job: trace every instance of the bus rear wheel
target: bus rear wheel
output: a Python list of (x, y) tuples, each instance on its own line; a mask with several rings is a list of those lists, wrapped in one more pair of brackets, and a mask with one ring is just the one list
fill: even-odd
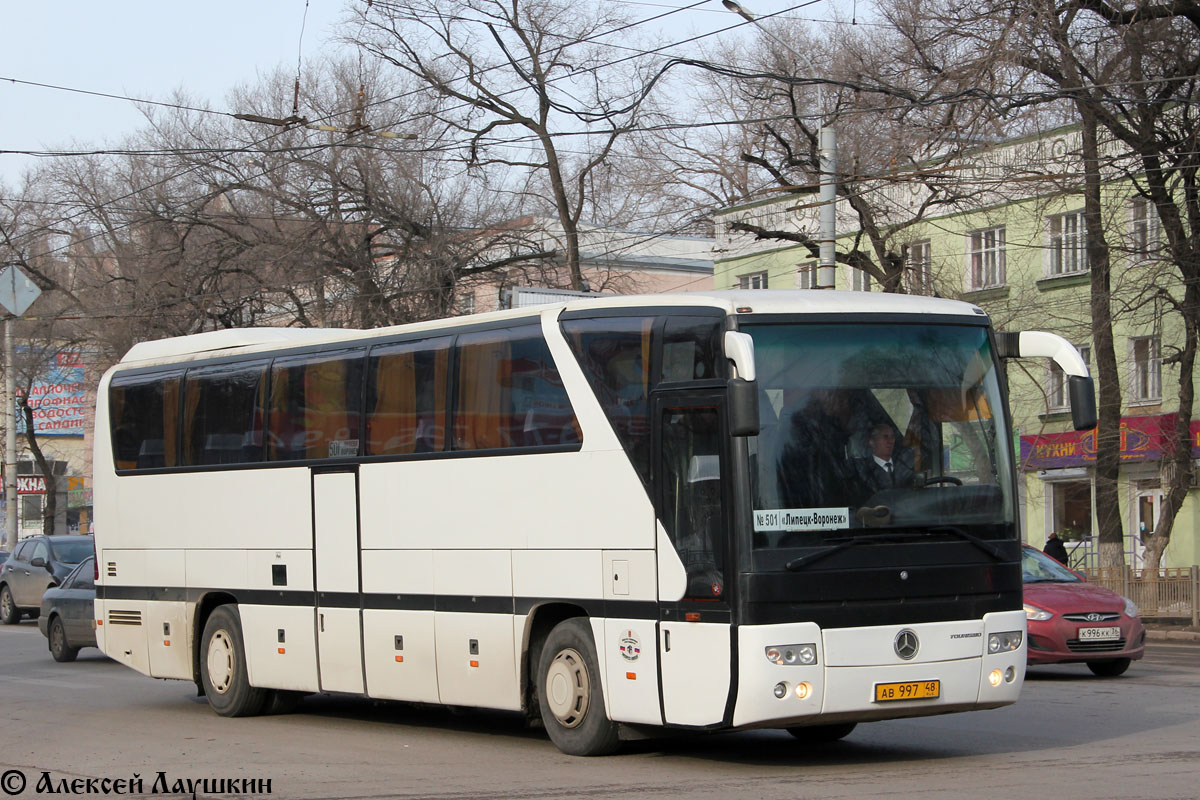
[(205, 695), (210, 705), (217, 714), (228, 717), (251, 716), (261, 713), (268, 698), (266, 690), (255, 688), (249, 685), (244, 644), (238, 611), (235, 605), (223, 605), (216, 608), (209, 617), (204, 627), (200, 665), (201, 678)]
[(539, 659), (537, 693), (540, 715), (552, 742), (563, 752), (570, 755), (587, 756), (608, 755), (619, 747), (618, 726), (606, 717), (597, 657), (589, 624), (585, 618), (571, 618), (560, 623), (552, 629), (543, 646)]

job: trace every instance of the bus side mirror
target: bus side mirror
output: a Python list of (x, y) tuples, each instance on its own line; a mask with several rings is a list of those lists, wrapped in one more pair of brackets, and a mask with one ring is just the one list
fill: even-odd
[(1097, 413), (1093, 379), (1089, 376), (1085, 377), (1071, 375), (1068, 381), (1068, 386), (1073, 425), (1076, 431), (1091, 430), (1097, 426)]
[(1064, 338), (1058, 335), (1040, 331), (1021, 331), (996, 333), (997, 354), (1002, 358), (1044, 357), (1051, 358), (1068, 378), (1068, 389), (1074, 430), (1089, 430), (1096, 427), (1097, 417), (1094, 384), (1087, 367), (1078, 350)]
[(734, 377), (728, 382), (727, 403), (728, 424), (730, 435), (737, 437), (753, 436), (759, 434), (760, 427), (758, 389), (757, 382)]

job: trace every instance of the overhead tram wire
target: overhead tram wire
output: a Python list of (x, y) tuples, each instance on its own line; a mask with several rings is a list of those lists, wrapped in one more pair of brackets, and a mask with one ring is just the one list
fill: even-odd
[[(181, 172), (150, 184), (137, 190), (133, 191), (114, 199), (113, 202), (117, 202), (135, 196), (141, 192), (154, 188), (172, 180), (177, 179), (206, 165), (198, 165), (200, 164), (189, 167)], [(404, 93), (388, 100), (383, 100), (374, 102), (368, 105), (368, 107), (379, 104), (383, 102), (389, 102), (401, 99), (412, 94), (417, 93), (415, 89), (414, 92)], [(785, 13), (791, 10), (813, 4), (822, 0), (810, 0), (791, 9), (787, 9), (777, 13)], [(252, 147), (263, 143), (280, 134), (277, 132), (269, 135), (251, 145)], [(678, 46), (678, 44), (687, 43), (705, 37), (692, 37), (682, 42), (674, 43), (663, 48), (657, 48), (660, 50), (673, 46)], [(253, 177), (263, 177), (281, 166), (268, 168), (258, 175)], [(713, 35), (733, 28), (739, 27), (745, 23), (739, 23), (724, 29), (703, 36)], [(611, 66), (612, 64), (600, 65), (598, 67), (580, 72), (598, 72), (598, 70), (607, 66)], [(194, 109), (195, 110), (211, 113), (223, 114), (227, 116), (235, 116), (227, 112), (214, 112), (210, 110)], [(63, 220), (68, 221), (89, 212), (84, 210)], [(118, 230), (122, 229), (133, 223), (127, 223), (117, 227)], [(631, 57), (627, 57), (612, 63), (620, 63), (629, 59)], [(338, 114), (330, 114), (325, 118), (330, 120)], [(336, 146), (336, 143), (327, 143), (326, 147)], [(761, 18), (769, 18), (777, 15), (765, 15)], [(665, 14), (650, 19), (657, 19), (667, 15)], [(85, 238), (85, 240), (89, 240), (96, 237), (95, 236)], [(596, 35), (607, 35), (607, 32), (603, 32)], [(133, 98), (122, 98), (128, 100), (133, 100)], [(709, 0), (700, 0), (700, 2), (706, 2)], [(641, 24), (649, 19), (644, 21), (635, 24)], [(574, 73), (570, 76), (563, 77), (570, 77), (578, 73)], [(673, 11), (667, 13), (675, 13), (674, 9)], [(580, 40), (580, 43), (587, 40)], [(57, 249), (50, 252), (57, 252)], [(690, 6), (679, 10), (684, 10)], [(165, 105), (173, 105), (171, 104), (162, 104)], [(520, 91), (519, 89), (513, 91)]]
[[(163, 179), (159, 180), (114, 199), (113, 202), (117, 202), (135, 196), (141, 192), (154, 188), (172, 180), (177, 179), (204, 166), (205, 165), (194, 165), (181, 172)], [(155, 101), (144, 101), (153, 104), (175, 107), (179, 109), (201, 111), (199, 112), (218, 114), (233, 117), (234, 114), (227, 112), (219, 112), (208, 109), (190, 108), (176, 104), (172, 104)], [(402, 94), (387, 100), (376, 101), (368, 105), (368, 107), (386, 102), (391, 102), (415, 94), (418, 90), (413, 90), (415, 91)], [(275, 136), (280, 135), (280, 132), (274, 132), (252, 144), (251, 147), (257, 146), (268, 141)], [(79, 91), (85, 93), (92, 93), (85, 90), (74, 90), (67, 87), (59, 87), (49, 84), (41, 84), (43, 87), (61, 89), (67, 91)], [(122, 99), (127, 101), (140, 102), (135, 98), (123, 97), (115, 95), (107, 95), (118, 99)], [(264, 171), (255, 177), (262, 177), (281, 167), (273, 167)], [(85, 211), (80, 212), (65, 219), (62, 221), (68, 221), (89, 212)], [(331, 119), (344, 112), (335, 112), (328, 115), (323, 119)], [(336, 129), (328, 128), (316, 128), (319, 130), (327, 130), (330, 132), (337, 132)], [(337, 145), (337, 143), (326, 143), (324, 147), (332, 147)], [(698, 5), (709, 0), (701, 0), (693, 5)], [(665, 14), (650, 19), (657, 19), (667, 15)], [(118, 229), (126, 228), (126, 225), (122, 225)], [(16, 82), (18, 79), (6, 79)], [(84, 240), (89, 240), (95, 237), (88, 237)], [(50, 252), (57, 252), (56, 250)]]
[[(739, 23), (739, 24), (731, 26), (727, 28), (705, 34), (701, 36), (689, 38), (680, 42), (676, 42), (657, 49), (653, 51), (645, 51), (646, 55), (655, 52), (660, 52), (671, 47), (686, 43), (692, 42), (704, 37), (714, 35), (747, 23)], [(185, 175), (189, 172), (199, 168), (203, 165), (196, 165), (189, 168), (183, 172), (171, 177), (166, 178), (162, 180), (144, 187), (138, 191), (143, 191), (165, 182)], [(769, 15), (765, 15), (759, 19), (762, 19), (778, 16), (814, 3), (820, 0), (812, 0), (812, 2), (806, 2), (792, 8), (788, 9)], [(605, 67), (628, 60), (634, 56), (624, 58), (587, 70), (589, 72), (593, 72)], [(412, 93), (406, 93), (392, 98), (385, 99), (378, 101), (373, 101), (370, 105), (372, 106), (399, 99), (407, 96)], [(320, 146), (321, 147), (344, 146), (360, 146), (350, 142), (344, 141), (339, 143), (327, 143)], [(207, 109), (189, 109), (208, 113), (214, 113), (229, 116), (234, 116), (226, 112), (218, 112)], [(137, 194), (137, 190), (114, 200), (118, 202), (123, 199)], [(187, 109), (188, 107), (175, 104), (163, 103), (156, 103), (162, 105), (173, 106), (177, 108), (182, 108)], [(82, 90), (72, 90), (66, 87), (54, 87), (48, 84), (41, 84), (53, 88), (62, 88), (69, 91), (84, 91)], [(273, 167), (270, 169), (265, 171), (256, 177), (260, 177), (279, 167)], [(112, 97), (140, 102), (134, 98), (121, 98), (120, 96), (112, 95)], [(260, 144), (270, 139), (271, 135), (261, 140), (255, 144)], [(555, 135), (574, 135), (570, 132), (565, 132)], [(337, 114), (331, 114), (326, 118), (331, 118)], [(570, 76), (564, 76), (569, 77), (579, 73), (574, 73)], [(155, 101), (143, 101), (154, 103)], [(633, 23), (637, 25), (641, 23)], [(521, 90), (513, 90), (517, 92)], [(692, 8), (690, 6), (685, 8)], [(673, 11), (668, 13), (675, 13)]]

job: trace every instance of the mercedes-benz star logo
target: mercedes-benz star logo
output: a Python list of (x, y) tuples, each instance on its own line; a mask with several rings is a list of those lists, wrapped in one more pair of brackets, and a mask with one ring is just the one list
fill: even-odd
[(919, 649), (919, 640), (915, 632), (909, 629), (904, 629), (895, 636), (894, 643), (894, 649), (897, 656), (904, 660), (911, 660), (917, 653)]

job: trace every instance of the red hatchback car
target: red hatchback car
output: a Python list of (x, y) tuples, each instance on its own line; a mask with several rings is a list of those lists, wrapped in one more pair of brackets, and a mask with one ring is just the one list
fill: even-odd
[(1024, 603), (1028, 626), (1028, 665), (1084, 662), (1094, 674), (1103, 677), (1115, 677), (1125, 672), (1132, 661), (1143, 658), (1146, 634), (1136, 604), (1106, 588), (1085, 582), (1082, 576), (1027, 544), (1022, 551)]

